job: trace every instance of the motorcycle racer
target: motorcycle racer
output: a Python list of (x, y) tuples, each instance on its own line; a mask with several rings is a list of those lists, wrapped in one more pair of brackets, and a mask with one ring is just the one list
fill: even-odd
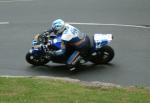
[[(81, 58), (82, 58), (86, 59), (89, 52), (90, 46), (91, 48), (89, 37), (85, 34), (81, 33), (80, 30), (73, 26), (64, 22), (63, 20), (59, 19), (52, 21), (52, 25), (51, 29), (47, 30), (44, 34), (45, 35), (50, 35), (54, 34), (55, 36), (62, 35), (61, 38), (62, 42), (61, 45), (61, 49), (53, 52), (50, 52), (49, 54), (55, 57), (56, 56), (58, 57), (65, 56), (67, 57), (66, 63), (69, 69), (72, 70), (77, 69), (74, 66), (78, 63)], [(69, 56), (66, 56), (67, 54)]]

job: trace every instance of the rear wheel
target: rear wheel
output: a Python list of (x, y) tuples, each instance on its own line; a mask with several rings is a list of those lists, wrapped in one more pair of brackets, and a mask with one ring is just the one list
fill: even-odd
[(114, 57), (115, 54), (113, 49), (109, 46), (105, 46), (101, 48), (97, 51), (95, 56), (92, 56), (92, 62), (96, 64), (106, 64), (110, 62)]
[(36, 57), (32, 55), (32, 54), (28, 52), (26, 55), (26, 61), (30, 64), (38, 66), (40, 65), (44, 65), (48, 63), (49, 61), (49, 59), (47, 58), (41, 57), (43, 56), (39, 57)]

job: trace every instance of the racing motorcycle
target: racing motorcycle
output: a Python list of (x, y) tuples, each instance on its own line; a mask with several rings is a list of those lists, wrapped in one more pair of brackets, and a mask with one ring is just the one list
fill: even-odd
[[(32, 48), (27, 52), (26, 57), (26, 61), (30, 64), (37, 66), (42, 65), (44, 65), (51, 61), (51, 62), (65, 64), (66, 62), (66, 58), (55, 57), (51, 57), (51, 55), (47, 52), (52, 52), (60, 49), (61, 47), (61, 35), (55, 36), (56, 35), (51, 35), (47, 37), (48, 36), (41, 37), (41, 35), (39, 34), (35, 34), (33, 39), (32, 42)], [(110, 62), (114, 57), (114, 53), (115, 55), (113, 48), (109, 45), (113, 38), (112, 34), (94, 34), (91, 41), (91, 49), (89, 54), (88, 57), (87, 55), (88, 59), (86, 57), (86, 61), (84, 58), (81, 58), (77, 64), (81, 65), (89, 61), (95, 64), (106, 64)]]

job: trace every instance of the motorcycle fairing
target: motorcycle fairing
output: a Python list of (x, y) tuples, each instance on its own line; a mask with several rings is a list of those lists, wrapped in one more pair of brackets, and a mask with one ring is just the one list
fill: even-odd
[(61, 49), (61, 35), (59, 35), (53, 39), (52, 42), (52, 46), (56, 47), (57, 49)]

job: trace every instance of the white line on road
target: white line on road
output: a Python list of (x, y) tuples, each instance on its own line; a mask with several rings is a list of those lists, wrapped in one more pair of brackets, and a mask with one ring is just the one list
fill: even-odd
[[(118, 24), (110, 24), (96, 23), (86, 23), (72, 22), (68, 22), (66, 23), (78, 25), (83, 25), (96, 26), (112, 26), (125, 27), (130, 27), (139, 28), (143, 28), (150, 29), (150, 26), (138, 25), (132, 25)], [(11, 24), (8, 22), (0, 22), (0, 25), (5, 24)]]
[(5, 24), (9, 24), (9, 22), (0, 22), (0, 25)]
[(0, 75), (0, 77), (13, 78), (22, 78), (33, 77), (31, 76), (19, 76), (7, 75)]
[(112, 26), (125, 27), (130, 27), (139, 28), (143, 28), (150, 29), (150, 26), (138, 25), (132, 25), (118, 24), (110, 24), (96, 23), (86, 23), (72, 22), (66, 22), (70, 24), (83, 25), (96, 26)]

